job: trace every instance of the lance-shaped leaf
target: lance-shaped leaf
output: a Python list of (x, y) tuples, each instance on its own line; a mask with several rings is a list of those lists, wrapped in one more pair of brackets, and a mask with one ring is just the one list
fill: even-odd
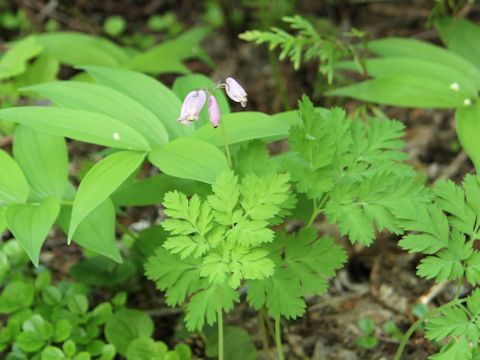
[(81, 141), (115, 148), (119, 148), (131, 150), (151, 150), (147, 141), (141, 134), (131, 127), (117, 120), (105, 115), (81, 110), (51, 107), (33, 106), (27, 107), (19, 107), (4, 109), (0, 110), (0, 119), (6, 120), (21, 124), (56, 135), (65, 137)]
[[(238, 112), (222, 116), (222, 121), (225, 127), (227, 135), (227, 140), (229, 144), (233, 144), (254, 139), (274, 137), (287, 137), (292, 121), (280, 121), (260, 112)], [(208, 142), (217, 146), (224, 146), (224, 139), (221, 131), (212, 127), (211, 124), (207, 124), (194, 133), (192, 137)]]
[(5, 216), (8, 228), (11, 231), (27, 253), (34, 265), (37, 267), (39, 263), (39, 258), (40, 250), (48, 234), (58, 215), (60, 208), (59, 200), (51, 197), (38, 204), (15, 204), (11, 205), (6, 209)]
[(328, 96), (347, 96), (365, 101), (396, 106), (427, 108), (449, 108), (463, 106), (465, 95), (450, 89), (450, 84), (447, 82), (420, 76), (404, 75), (392, 75), (390, 76), (373, 79), (337, 89), (327, 92)]
[[(115, 241), (115, 207), (110, 199), (106, 199), (85, 217), (78, 227), (73, 235), (72, 241), (87, 249), (105, 256), (119, 263), (123, 261)], [(64, 206), (61, 211), (58, 220), (59, 224), (66, 234), (69, 228), (72, 206)]]
[(110, 66), (117, 66), (126, 61), (129, 57), (126, 51), (109, 40), (99, 37), (76, 32), (55, 32), (53, 33), (47, 33), (36, 35), (35, 39), (44, 47), (44, 51), (56, 57), (62, 63), (69, 65), (81, 65), (86, 64)]
[(195, 180), (207, 183), (213, 183), (218, 175), (228, 168), (228, 164), (225, 155), (216, 147), (206, 142), (189, 138), (184, 138), (175, 140), (154, 151), (149, 154), (149, 160), (163, 172), (168, 175), (182, 178)]
[(174, 138), (184, 136), (193, 132), (194, 128), (184, 126), (176, 121), (180, 113), (181, 105), (180, 99), (168, 88), (155, 79), (144, 74), (129, 70), (115, 68), (95, 66), (86, 66), (82, 68), (100, 84), (117, 90), (128, 96), (132, 99), (142, 104), (157, 116), (168, 131), (170, 138)]
[(91, 168), (89, 172), (84, 177), (79, 187), (73, 203), (72, 216), (68, 234), (68, 240), (70, 241), (75, 233), (76, 229), (85, 218), (89, 214), (115, 191), (140, 165), (143, 161), (146, 154), (127, 151), (121, 151), (113, 154), (105, 158)]
[(21, 169), (15, 161), (4, 151), (0, 149), (0, 206), (13, 203), (23, 203), (27, 200), (29, 192), (29, 186)]
[(89, 111), (109, 116), (135, 129), (147, 139), (150, 145), (155, 146), (168, 142), (168, 135), (164, 126), (151, 111), (133, 99), (114, 89), (102, 85), (72, 81), (59, 81), (22, 88), (22, 91), (33, 92), (49, 98), (59, 106), (67, 108)]
[(66, 143), (64, 138), (21, 125), (15, 129), (15, 140), (13, 144), (13, 152), (16, 160), (26, 176), (30, 185), (34, 197), (38, 199), (42, 199), (51, 196), (61, 199), (64, 194), (66, 189), (68, 174), (68, 156)]

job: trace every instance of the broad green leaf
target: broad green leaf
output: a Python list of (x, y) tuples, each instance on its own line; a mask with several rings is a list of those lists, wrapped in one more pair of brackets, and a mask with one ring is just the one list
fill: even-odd
[(24, 73), (27, 67), (27, 64), (30, 59), (38, 55), (42, 50), (42, 46), (32, 37), (28, 37), (13, 44), (10, 48), (0, 59), (0, 80), (15, 76)]
[[(254, 360), (258, 358), (256, 347), (252, 338), (247, 331), (242, 328), (234, 326), (226, 326), (224, 338), (225, 346), (225, 358), (232, 360)], [(214, 331), (208, 335), (206, 345), (206, 355), (210, 358), (214, 358), (218, 357), (218, 332)]]
[(26, 179), (19, 165), (11, 158), (9, 154), (2, 150), (0, 150), (0, 206), (13, 203), (23, 203), (27, 200), (29, 193), (29, 187)]
[[(233, 144), (254, 139), (266, 138), (279, 136), (286, 137), (291, 125), (291, 121), (280, 121), (260, 112), (237, 112), (222, 116), (221, 120), (225, 128), (227, 140), (229, 144)], [(220, 128), (213, 128), (211, 124), (207, 124), (195, 132), (192, 137), (205, 141), (217, 146), (224, 146), (224, 139)]]
[(39, 94), (48, 98), (58, 105), (65, 108), (83, 110), (106, 115), (120, 121), (126, 125), (136, 130), (146, 138), (152, 147), (168, 142), (168, 135), (164, 126), (151, 111), (131, 98), (116, 90), (108, 87), (96, 84), (73, 81), (60, 81), (26, 87), (22, 90)]
[(68, 173), (68, 155), (66, 143), (64, 138), (47, 133), (22, 125), (16, 127), (15, 134), (15, 139), (13, 145), (13, 154), (18, 164), (27, 178), (33, 194), (35, 198), (42, 199), (51, 196), (61, 199), (65, 192), (67, 183)]
[(43, 244), (60, 211), (60, 205), (57, 199), (51, 197), (38, 204), (15, 204), (8, 207), (5, 213), (5, 217), (8, 227), (15, 237), (20, 243), (29, 256), (34, 265), (38, 268), (40, 251)]
[(128, 57), (127, 53), (117, 45), (105, 39), (96, 36), (73, 32), (56, 32), (54, 33), (44, 33), (35, 36), (35, 39), (44, 47), (44, 51), (56, 57), (62, 63), (73, 66), (78, 65), (90, 65), (117, 66), (127, 61)]
[(68, 234), (69, 241), (71, 240), (77, 228), (86, 216), (90, 213), (114, 192), (141, 164), (145, 158), (145, 154), (127, 151), (123, 151), (112, 154), (93, 166), (85, 176), (80, 184), (73, 203), (72, 216)]
[(179, 116), (182, 103), (176, 95), (168, 88), (153, 78), (138, 72), (122, 69), (94, 66), (81, 67), (86, 71), (100, 84), (118, 90), (136, 101), (142, 104), (157, 116), (164, 125), (172, 139), (178, 137), (184, 136), (193, 132), (193, 128), (184, 126), (176, 120)]
[[(172, 89), (179, 98), (180, 99), (184, 99), (189, 92), (196, 89), (213, 89), (216, 84), (208, 77), (202, 74), (189, 74), (179, 77), (177, 77), (173, 85)], [(230, 106), (224, 92), (220, 91), (216, 91), (215, 96), (218, 102), (222, 116), (230, 113)], [(195, 127), (198, 128), (209, 123), (208, 106), (204, 106), (200, 114), (199, 120), (195, 123)]]
[(159, 174), (144, 179), (138, 180), (130, 184), (124, 186), (119, 189), (112, 195), (112, 199), (116, 206), (145, 206), (158, 204), (162, 202), (165, 194), (170, 191), (177, 190), (190, 195), (197, 192), (201, 191), (198, 187), (196, 182), (189, 180), (181, 179), (163, 174)]
[(465, 19), (459, 19), (445, 18), (440, 20), (436, 23), (436, 27), (440, 35), (442, 40), (449, 50), (450, 50), (454, 53), (459, 55), (473, 64), (480, 68), (479, 58), (480, 60), (480, 27), (477, 25)]
[(150, 162), (156, 166), (163, 172), (168, 175), (186, 179), (196, 180), (208, 183), (213, 183), (218, 175), (222, 172), (227, 169), (228, 165), (225, 155), (216, 147), (204, 141), (197, 140), (190, 138), (184, 138), (175, 140), (165, 145), (161, 148), (150, 153), (149, 158)]
[(372, 52), (383, 57), (409, 57), (417, 59), (425, 60), (444, 65), (449, 68), (454, 69), (460, 69), (464, 75), (475, 80), (477, 87), (480, 86), (480, 70), (471, 63), (460, 56), (443, 48), (420, 40), (391, 37), (372, 41), (368, 43), (368, 49)]
[[(386, 58), (377, 58), (367, 59), (365, 63), (368, 75), (374, 78), (382, 78), (394, 75), (398, 75), (417, 76), (423, 78), (427, 78), (443, 82), (447, 86), (453, 83), (459, 84), (459, 88), (458, 92), (462, 94), (465, 98), (475, 98), (477, 93), (475, 80), (470, 77), (466, 76), (462, 69), (451, 68), (441, 63), (409, 57), (388, 57)], [(361, 70), (354, 61), (339, 64), (340, 69)]]
[(129, 360), (159, 359), (166, 359), (166, 355), (168, 351), (168, 347), (162, 342), (156, 342), (152, 339), (148, 337), (140, 337), (133, 340), (129, 345), (126, 351), (126, 359)]
[(478, 141), (480, 137), (480, 102), (471, 106), (467, 106), (457, 109), (455, 114), (457, 135), (463, 148), (474, 164), (476, 169), (480, 169), (480, 147)]
[(0, 119), (6, 120), (25, 125), (51, 134), (109, 147), (126, 149), (131, 150), (150, 150), (150, 146), (145, 138), (133, 128), (119, 121), (108, 116), (87, 111), (52, 107), (32, 106), (26, 107), (19, 107), (4, 109), (0, 109)]
[(18, 88), (25, 86), (47, 82), (55, 80), (58, 72), (60, 69), (60, 65), (56, 58), (48, 54), (44, 53), (39, 56), (35, 60), (27, 69), (23, 74), (16, 79), (15, 84)]
[(142, 337), (149, 337), (153, 334), (154, 328), (153, 322), (147, 314), (139, 310), (123, 309), (114, 314), (107, 322), (105, 328), (105, 336), (109, 343), (113, 344), (119, 353), (125, 355), (129, 345), (135, 339)]
[(208, 57), (204, 51), (200, 48), (200, 41), (206, 36), (209, 31), (207, 28), (194, 28), (182, 34), (174, 39), (163, 42), (149, 50), (139, 54), (127, 62), (125, 66), (130, 69), (154, 74), (171, 73), (187, 73), (191, 71), (183, 65), (183, 61), (192, 58), (201, 58), (205, 61), (210, 62)]
[[(89, 250), (100, 254), (120, 263), (123, 261), (115, 241), (115, 207), (110, 199), (106, 199), (86, 216), (78, 226), (73, 235), (72, 240), (81, 246)], [(62, 207), (58, 220), (58, 222), (64, 232), (68, 234), (72, 210), (71, 206)]]
[(346, 96), (365, 101), (396, 106), (423, 108), (454, 108), (462, 106), (466, 98), (462, 93), (452, 90), (449, 83), (430, 78), (411, 75), (393, 75), (389, 76), (370, 80), (326, 92), (330, 96)]

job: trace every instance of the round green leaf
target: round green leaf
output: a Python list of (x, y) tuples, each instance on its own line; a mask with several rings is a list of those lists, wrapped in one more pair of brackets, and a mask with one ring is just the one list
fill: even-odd
[(125, 355), (130, 344), (135, 339), (141, 337), (146, 337), (148, 338), (153, 334), (154, 326), (153, 322), (150, 317), (143, 312), (136, 310), (124, 309), (113, 315), (107, 322), (105, 328), (105, 335), (109, 343), (113, 344), (120, 354)]

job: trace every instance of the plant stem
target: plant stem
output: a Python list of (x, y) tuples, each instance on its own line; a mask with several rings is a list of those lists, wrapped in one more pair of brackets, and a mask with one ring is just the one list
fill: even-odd
[(230, 169), (234, 170), (233, 169), (232, 161), (230, 151), (229, 144), (228, 144), (226, 132), (223, 121), (220, 121), (220, 125), (223, 138), (224, 142), (227, 159)]
[(258, 317), (259, 324), (262, 343), (263, 348), (265, 355), (266, 358), (270, 358), (269, 353), (270, 348), (269, 344), (267, 331), (265, 321), (265, 309), (264, 307), (259, 310)]
[(420, 318), (412, 324), (402, 338), (401, 342), (395, 354), (394, 360), (400, 360), (404, 349), (408, 341), (411, 336), (420, 325), (422, 323), (426, 320), (437, 314), (442, 309), (449, 308), (449, 307), (462, 304), (466, 299), (462, 299), (454, 298), (454, 299), (440, 307), (430, 311), (424, 316)]
[(217, 310), (217, 315), (218, 335), (218, 359), (220, 360), (224, 360), (224, 349), (223, 318), (223, 311), (220, 305), (218, 305)]
[(280, 317), (276, 317), (275, 320), (275, 340), (277, 351), (278, 356), (278, 360), (284, 360), (284, 356), (282, 346), (280, 321)]
[(427, 316), (420, 318), (412, 324), (402, 338), (401, 342), (395, 354), (394, 360), (400, 360), (404, 349), (408, 341), (411, 336), (420, 325), (426, 320)]

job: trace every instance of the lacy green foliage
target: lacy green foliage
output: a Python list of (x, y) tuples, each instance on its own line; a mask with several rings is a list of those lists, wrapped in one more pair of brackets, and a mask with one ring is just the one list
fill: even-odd
[(240, 182), (232, 171), (222, 173), (212, 187), (213, 194), (202, 200), (197, 194), (188, 199), (186, 195), (175, 191), (167, 193), (164, 202), (165, 214), (169, 217), (161, 224), (170, 234), (163, 245), (146, 264), (146, 273), (149, 278), (155, 281), (159, 289), (166, 291), (168, 305), (182, 304), (189, 297), (186, 317), (187, 327), (191, 330), (202, 328), (205, 322), (212, 324), (216, 321), (218, 307), (226, 311), (230, 310), (238, 299), (237, 289), (243, 280), (263, 279), (272, 276), (275, 270), (275, 263), (269, 257), (269, 251), (261, 245), (273, 242), (275, 234), (271, 228), (272, 222), (285, 206), (289, 206), (290, 175), (286, 174), (270, 174), (260, 176), (252, 173), (244, 176)]
[(296, 184), (296, 189), (314, 201), (315, 207), (319, 213), (324, 212), (330, 221), (337, 224), (342, 234), (347, 235), (352, 242), (370, 244), (375, 236), (375, 229), (380, 231), (386, 229), (397, 234), (402, 232), (394, 212), (398, 201), (409, 198), (417, 202), (427, 202), (430, 197), (429, 193), (418, 181), (412, 168), (403, 163), (406, 157), (405, 153), (401, 151), (404, 126), (400, 122), (383, 119), (370, 118), (365, 122), (359, 119), (348, 120), (343, 110), (337, 108), (332, 110), (316, 109), (305, 95), (300, 103), (299, 112), (303, 123), (290, 130), (289, 142), (292, 153), (285, 157), (284, 166), (291, 172)]
[[(302, 62), (319, 61), (319, 72), (328, 78), (328, 82), (331, 83), (333, 79), (335, 65), (343, 58), (348, 55), (352, 55), (356, 58), (355, 49), (337, 37), (329, 35), (324, 32), (320, 33), (309, 21), (298, 15), (291, 17), (287, 16), (283, 17), (283, 21), (289, 25), (293, 34), (276, 27), (272, 27), (270, 31), (251, 30), (240, 35), (241, 39), (259, 44), (266, 43), (269, 45), (269, 50), (273, 51), (277, 48), (281, 49), (279, 56), (280, 60), (289, 59), (293, 64), (295, 70), (298, 70)], [(364, 37), (359, 31), (351, 33), (357, 37)]]
[(266, 245), (266, 249), (275, 263), (276, 269), (273, 276), (258, 280), (252, 280), (248, 282), (249, 288), (247, 297), (249, 302), (254, 308), (259, 309), (266, 305), (270, 315), (274, 317), (297, 318), (305, 312), (306, 305), (303, 298), (305, 295), (322, 294), (327, 290), (327, 280), (335, 274), (335, 270), (341, 267), (346, 259), (346, 253), (330, 238), (317, 238), (316, 229), (310, 228), (304, 228), (296, 235), (279, 234), (273, 243)]
[[(433, 189), (434, 197), (433, 202), (424, 204), (414, 203), (410, 200), (398, 201), (395, 213), (400, 220), (402, 229), (414, 232), (404, 236), (399, 243), (402, 248), (411, 252), (420, 252), (426, 255), (421, 261), (417, 268), (417, 274), (422, 277), (439, 281), (452, 280), (461, 281), (465, 279), (474, 287), (480, 284), (480, 252), (475, 248), (474, 243), (480, 236), (480, 177), (468, 174), (460, 187), (449, 180), (438, 182)], [(439, 354), (433, 355), (431, 359), (449, 359), (453, 358), (472, 359), (474, 355), (478, 356), (477, 344), (480, 337), (480, 328), (477, 323), (480, 315), (480, 291), (477, 287), (466, 300), (455, 300), (440, 307), (434, 316), (428, 318), (426, 337), (434, 341), (443, 341), (447, 339), (448, 343)], [(476, 344), (472, 348), (471, 343)]]

